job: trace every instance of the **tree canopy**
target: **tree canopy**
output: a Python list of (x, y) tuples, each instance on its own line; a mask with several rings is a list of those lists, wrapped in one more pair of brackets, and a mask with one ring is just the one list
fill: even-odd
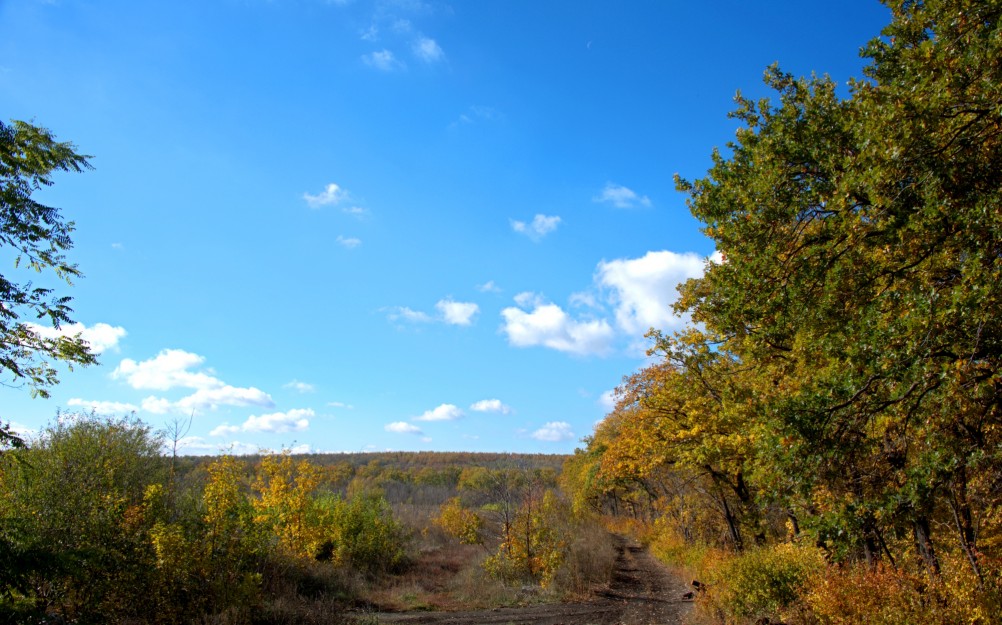
[[(90, 168), (88, 156), (79, 154), (72, 143), (58, 142), (49, 130), (16, 119), (9, 124), (0, 123), (0, 252), (5, 260), (13, 261), (14, 270), (27, 269), (52, 275), (68, 284), (81, 274), (77, 266), (67, 259), (65, 252), (72, 247), (73, 223), (64, 220), (58, 208), (47, 206), (33, 199), (33, 193), (53, 183), (52, 174), (57, 171), (80, 172)], [(53, 361), (84, 365), (95, 363), (95, 358), (81, 337), (47, 336), (37, 330), (45, 324), (59, 329), (62, 324), (72, 323), (69, 297), (55, 293), (52, 288), (36, 285), (30, 280), (17, 280), (6, 273), (0, 275), (0, 375), (8, 378), (10, 384), (27, 384), (35, 395), (47, 396), (46, 388), (58, 382)], [(18, 439), (4, 425), (0, 430), (0, 443), (17, 443)]]
[[(892, 557), (885, 536), (910, 534), (916, 554), (932, 574), (938, 569), (933, 529), (949, 527), (977, 570), (979, 549), (998, 539), (984, 520), (997, 509), (1002, 478), (1002, 169), (1002, 1), (891, 0), (892, 23), (862, 51), (870, 62), (844, 98), (829, 77), (797, 78), (771, 66), (765, 76), (776, 98), (756, 101), (738, 95), (735, 116), (743, 125), (725, 152), (716, 151), (706, 178), (675, 181), (723, 259), (683, 286), (676, 312), (689, 314), (701, 330), (673, 336), (653, 335), (664, 361), (627, 380), (619, 409), (629, 435), (618, 447), (649, 446), (661, 458), (709, 475), (726, 465), (724, 484), (742, 476), (761, 506), (777, 502), (806, 523), (819, 542), (839, 556)], [(746, 523), (755, 527), (756, 511), (750, 509)]]

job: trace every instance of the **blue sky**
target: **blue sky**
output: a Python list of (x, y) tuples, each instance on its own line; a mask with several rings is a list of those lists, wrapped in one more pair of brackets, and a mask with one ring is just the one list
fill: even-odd
[[(86, 276), (71, 288), (78, 328), (100, 353), (100, 365), (63, 373), (49, 400), (32, 399), (26, 389), (0, 387), (0, 418), (35, 431), (61, 410), (132, 411), (155, 427), (194, 414), (184, 449), (189, 453), (291, 448), (299, 451), (430, 450), (570, 452), (605, 414), (610, 390), (644, 363), (644, 332), (652, 326), (671, 331), (686, 322), (669, 314), (678, 281), (699, 274), (713, 249), (675, 190), (671, 176), (701, 177), (738, 125), (727, 117), (736, 91), (764, 97), (763, 70), (774, 61), (793, 74), (826, 73), (841, 83), (862, 73), (858, 49), (887, 23), (890, 13), (876, 1), (785, 2), (340, 0), (0, 1), (0, 109), (4, 118), (34, 120), (93, 157), (94, 172), (63, 175), (36, 196), (76, 222), (74, 258)], [(8, 267), (7, 277), (29, 278)]]

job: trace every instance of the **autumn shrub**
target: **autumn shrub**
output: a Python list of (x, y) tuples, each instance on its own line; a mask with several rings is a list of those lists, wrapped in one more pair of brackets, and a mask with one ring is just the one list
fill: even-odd
[(915, 573), (897, 569), (882, 563), (873, 568), (860, 565), (831, 568), (811, 577), (804, 599), (819, 624), (826, 625), (854, 625), (861, 622), (870, 625), (904, 625), (914, 623), (933, 625), (951, 625), (955, 624), (984, 625), (998, 623), (1002, 594), (1002, 577), (997, 569), (987, 570), (982, 585), (964, 563), (944, 556), (942, 577), (932, 581), (923, 573)]
[(820, 551), (812, 547), (795, 544), (784, 543), (772, 546), (752, 548), (722, 560), (710, 571), (707, 579), (708, 591), (703, 600), (724, 614), (728, 621), (739, 622), (746, 620), (767, 618), (782, 620), (790, 614), (799, 611), (799, 604), (804, 593), (809, 579), (826, 570), (826, 564)]
[(439, 515), (433, 520), (434, 524), (451, 536), (459, 540), (460, 544), (482, 544), (484, 540), (483, 534), (484, 526), (483, 518), (474, 511), (463, 506), (460, 497), (454, 497), (443, 504), (440, 509)]
[(615, 567), (617, 553), (609, 534), (596, 518), (589, 515), (582, 515), (567, 518), (566, 533), (568, 537), (565, 552), (561, 563), (554, 576), (553, 587), (556, 592), (566, 595), (584, 595), (595, 587), (609, 583)]
[(5, 591), (11, 606), (16, 596), (40, 609), (82, 623), (148, 618), (153, 607), (150, 602), (136, 602), (135, 596), (154, 596), (155, 578), (149, 574), (154, 556), (148, 533), (153, 522), (143, 507), (146, 488), (165, 480), (165, 467), (160, 454), (161, 441), (148, 427), (132, 419), (104, 419), (91, 415), (62, 415), (28, 448), (13, 450), (3, 455), (0, 473), (0, 538), (10, 546), (9, 555), (19, 555), (23, 575), (11, 579)]
[(406, 559), (406, 549), (409, 537), (404, 527), (395, 519), (385, 498), (375, 494), (359, 494), (345, 501), (336, 495), (325, 495), (317, 498), (314, 503), (318, 511), (316, 517), (321, 526), (323, 540), (315, 555), (316, 559), (340, 566), (347, 566), (370, 573), (386, 572), (402, 565)]

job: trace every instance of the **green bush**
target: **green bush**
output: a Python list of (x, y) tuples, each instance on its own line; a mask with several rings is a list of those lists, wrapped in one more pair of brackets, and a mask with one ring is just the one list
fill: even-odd
[(724, 560), (715, 568), (709, 582), (710, 592), (706, 599), (727, 616), (740, 619), (781, 618), (801, 601), (808, 579), (814, 574), (824, 569), (825, 563), (821, 554), (814, 548), (790, 544), (782, 544), (774, 546), (754, 548)]

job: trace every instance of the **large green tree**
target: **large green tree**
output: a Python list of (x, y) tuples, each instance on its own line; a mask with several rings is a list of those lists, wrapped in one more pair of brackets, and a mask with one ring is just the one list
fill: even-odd
[(947, 509), (956, 535), (977, 571), (977, 498), (997, 493), (1002, 435), (1002, 167), (1002, 59), (1001, 2), (994, 0), (888, 1), (894, 20), (863, 52), (871, 59), (863, 80), (851, 84), (851, 98), (841, 99), (829, 78), (796, 79), (773, 67), (766, 80), (778, 93), (778, 102), (740, 99), (735, 116), (744, 124), (726, 157), (716, 152), (708, 178), (677, 183), (725, 260), (685, 286), (679, 308), (704, 325), (711, 342), (757, 372), (756, 393), (765, 406), (755, 418), (768, 424), (758, 448), (789, 481), (803, 508), (816, 516), (820, 538), (850, 537), (870, 560), (888, 552), (883, 536), (887, 529), (910, 530), (918, 554), (931, 572), (939, 568), (932, 533), (934, 514)]
[[(52, 174), (57, 171), (79, 172), (90, 168), (88, 156), (77, 153), (74, 144), (57, 141), (49, 130), (16, 119), (9, 124), (0, 123), (0, 256), (6, 262), (12, 262), (15, 271), (26, 269), (41, 274), (48, 274), (68, 284), (81, 273), (64, 253), (72, 247), (73, 223), (64, 220), (58, 208), (47, 206), (33, 199), (33, 193), (52, 184)], [(55, 326), (72, 323), (69, 297), (58, 294), (47, 286), (39, 286), (27, 279), (17, 280), (6, 272), (0, 275), (0, 376), (8, 379), (4, 384), (27, 384), (36, 395), (47, 396), (46, 388), (57, 382), (56, 362), (85, 365), (96, 362), (86, 343), (79, 337), (47, 337), (39, 333), (33, 324)], [(0, 424), (0, 447), (21, 442), (6, 425)]]

